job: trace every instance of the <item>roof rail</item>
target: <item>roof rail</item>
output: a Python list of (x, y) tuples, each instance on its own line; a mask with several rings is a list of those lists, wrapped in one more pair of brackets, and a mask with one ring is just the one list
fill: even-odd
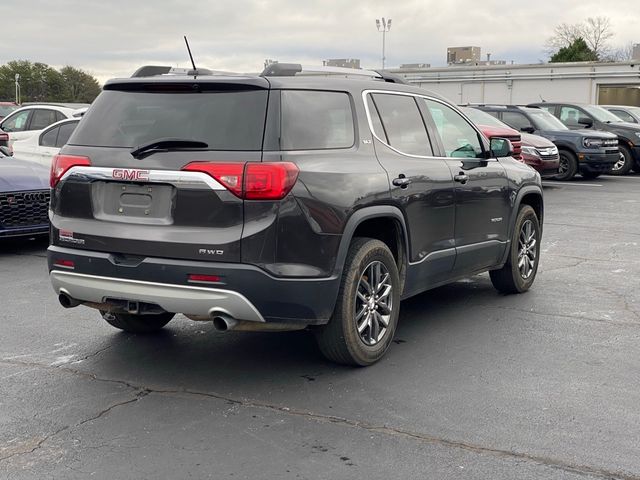
[(406, 84), (407, 82), (400, 76), (384, 71), (371, 70), (326, 66), (310, 66), (293, 63), (274, 63), (267, 66), (260, 75), (264, 77), (271, 76), (295, 76), (296, 74), (311, 75), (338, 75), (367, 77), (377, 80), (381, 80), (392, 83), (399, 83)]
[(408, 82), (402, 77), (398, 75), (380, 70), (376, 70), (375, 72), (386, 82), (392, 83), (403, 84), (408, 84)]
[(485, 103), (479, 103), (469, 102), (464, 104), (459, 104), (459, 106), (481, 107), (504, 108), (518, 108), (522, 107), (533, 108), (540, 108), (536, 105), (518, 104), (507, 104)]
[(266, 66), (264, 70), (259, 75), (263, 77), (272, 76), (293, 76), (297, 73), (301, 73), (303, 67), (299, 64), (289, 63), (273, 63)]
[(130, 78), (146, 77), (159, 75), (166, 74), (170, 72), (172, 67), (168, 66), (162, 66), (146, 65), (137, 69)]

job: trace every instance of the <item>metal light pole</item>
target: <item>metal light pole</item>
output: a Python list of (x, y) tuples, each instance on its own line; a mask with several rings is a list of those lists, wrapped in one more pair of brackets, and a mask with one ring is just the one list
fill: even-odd
[(16, 73), (15, 76), (15, 90), (16, 104), (20, 106), (20, 98), (21, 94), (19, 81), (20, 77), (20, 74)]
[(382, 46), (382, 69), (386, 68), (385, 67), (385, 59), (386, 61), (385, 52), (385, 41), (386, 33), (390, 31), (392, 19), (385, 20), (383, 16), (381, 19), (376, 19), (376, 26), (378, 31), (382, 33), (383, 37)]

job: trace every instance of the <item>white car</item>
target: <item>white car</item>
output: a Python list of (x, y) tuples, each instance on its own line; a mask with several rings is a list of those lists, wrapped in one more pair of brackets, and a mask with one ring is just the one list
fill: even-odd
[(67, 105), (59, 104), (35, 104), (26, 106), (16, 110), (6, 117), (0, 123), (0, 146), (7, 146), (11, 148), (14, 142), (19, 140), (23, 140), (44, 129), (54, 123), (67, 118), (72, 118), (82, 112), (86, 111), (86, 104)]
[(49, 168), (53, 158), (67, 142), (80, 120), (80, 118), (72, 118), (60, 121), (53, 124), (39, 132), (35, 132), (28, 138), (23, 140), (15, 141), (12, 147), (14, 157), (23, 160), (27, 160), (39, 163)]

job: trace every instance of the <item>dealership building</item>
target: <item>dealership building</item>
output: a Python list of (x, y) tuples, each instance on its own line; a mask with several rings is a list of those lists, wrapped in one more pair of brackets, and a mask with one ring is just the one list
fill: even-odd
[(522, 65), (490, 64), (479, 65), (469, 64), (437, 68), (401, 68), (388, 70), (406, 78), (409, 83), (414, 84), (441, 95), (458, 104), (476, 103), (521, 104), (544, 101), (558, 101), (601, 104), (640, 105), (640, 60), (635, 61), (608, 63), (591, 62), (553, 63)]

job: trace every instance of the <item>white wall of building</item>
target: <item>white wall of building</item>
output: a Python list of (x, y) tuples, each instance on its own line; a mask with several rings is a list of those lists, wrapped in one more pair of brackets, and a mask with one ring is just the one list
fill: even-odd
[(622, 85), (640, 88), (640, 64), (632, 62), (608, 63), (580, 62), (575, 63), (524, 65), (431, 68), (419, 70), (396, 69), (392, 71), (403, 76), (411, 83), (444, 96), (457, 104), (474, 103), (523, 104), (542, 101), (562, 101), (584, 103), (598, 103), (598, 85)]

